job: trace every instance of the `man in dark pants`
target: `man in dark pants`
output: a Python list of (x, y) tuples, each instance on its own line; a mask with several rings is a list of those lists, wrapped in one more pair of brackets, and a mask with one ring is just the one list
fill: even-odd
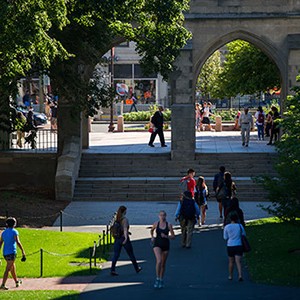
[(153, 144), (157, 134), (158, 134), (160, 139), (161, 145), (161, 147), (167, 147), (167, 145), (165, 143), (164, 135), (163, 130), (164, 118), (162, 113), (164, 109), (163, 106), (159, 106), (158, 109), (152, 117), (151, 120), (152, 125), (153, 123), (153, 131), (151, 135), (150, 140), (148, 145), (151, 147), (155, 147), (154, 146)]

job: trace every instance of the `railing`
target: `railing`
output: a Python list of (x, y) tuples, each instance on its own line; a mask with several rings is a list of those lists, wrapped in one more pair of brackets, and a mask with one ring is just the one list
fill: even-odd
[[(12, 132), (7, 139), (3, 139), (1, 142), (0, 149), (9, 150), (27, 150), (25, 151), (32, 150), (50, 152), (57, 152), (57, 130), (43, 129), (39, 129), (35, 131), (20, 133), (22, 132)], [(27, 138), (31, 135), (36, 135), (33, 143)]]

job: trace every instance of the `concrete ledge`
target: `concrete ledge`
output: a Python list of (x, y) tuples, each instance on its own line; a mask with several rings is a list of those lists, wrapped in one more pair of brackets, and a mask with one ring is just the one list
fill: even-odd
[(78, 176), (80, 166), (81, 156), (81, 146), (80, 137), (74, 137), (67, 138), (64, 143), (63, 154), (58, 158), (56, 174), (55, 179), (55, 188), (56, 200), (65, 201), (72, 201), (75, 186), (75, 182)]

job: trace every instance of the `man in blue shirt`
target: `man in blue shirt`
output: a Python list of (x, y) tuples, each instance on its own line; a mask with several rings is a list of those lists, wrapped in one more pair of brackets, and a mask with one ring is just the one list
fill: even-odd
[(19, 239), (19, 235), (18, 231), (14, 228), (16, 225), (16, 219), (11, 217), (6, 220), (7, 229), (3, 231), (0, 240), (0, 250), (4, 243), (3, 250), (3, 255), (7, 263), (5, 271), (3, 277), (2, 286), (1, 284), (0, 289), (7, 290), (6, 283), (9, 273), (10, 272), (16, 284), (16, 287), (19, 287), (22, 282), (19, 280), (17, 278), (15, 263), (17, 252), (17, 245), (21, 249), (23, 257), (22, 256), (22, 261), (26, 260), (25, 252), (21, 243)]

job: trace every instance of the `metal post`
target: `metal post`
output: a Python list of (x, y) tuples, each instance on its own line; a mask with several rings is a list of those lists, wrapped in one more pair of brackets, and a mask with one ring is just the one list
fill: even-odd
[(40, 277), (43, 277), (43, 249), (40, 249)]
[(89, 263), (90, 273), (92, 273), (92, 247), (90, 247), (89, 250)]
[(94, 267), (96, 267), (96, 250), (97, 248), (96, 241), (94, 241), (94, 249), (95, 253), (93, 253), (94, 255)]
[[(114, 126), (114, 119), (113, 121), (114, 115), (113, 111), (114, 103), (114, 96), (112, 93), (111, 97), (110, 114), (110, 123), (108, 131), (111, 132), (113, 132), (115, 127)], [(115, 47), (111, 48), (111, 82), (111, 88), (113, 91), (114, 85), (114, 62), (115, 56), (114, 52), (114, 48)]]
[(103, 254), (105, 254), (105, 249), (106, 251), (105, 246), (105, 230), (103, 230), (103, 238), (102, 236), (103, 244)]
[(60, 232), (64, 231), (63, 230), (63, 221), (62, 216), (63, 212), (61, 210), (60, 212)]
[(8, 218), (8, 210), (6, 210), (6, 218)]

